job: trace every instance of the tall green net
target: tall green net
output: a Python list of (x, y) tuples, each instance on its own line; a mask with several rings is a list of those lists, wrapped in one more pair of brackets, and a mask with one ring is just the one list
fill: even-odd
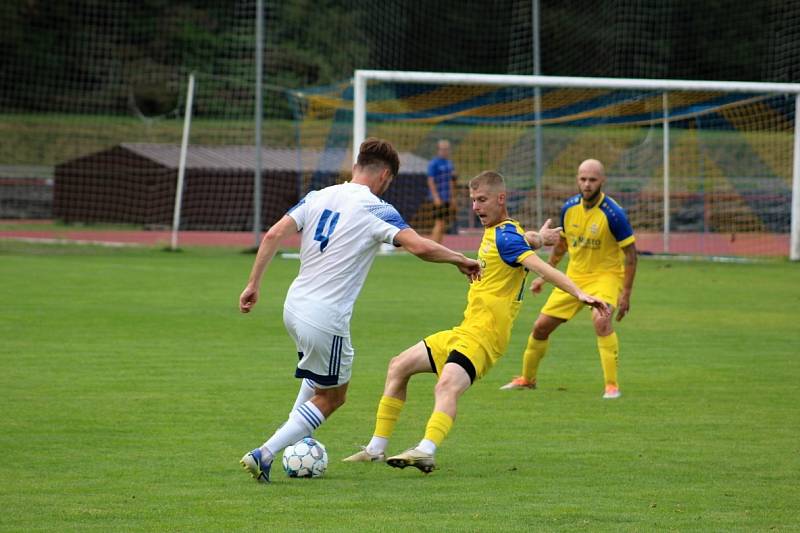
[[(189, 73), (196, 79), (181, 227), (188, 230), (248, 231), (253, 224), (256, 0), (206, 1), (129, 0), (45, 2), (38, 0), (7, 0), (0, 8), (0, 220), (54, 220), (71, 224), (112, 224), (150, 231), (170, 226)], [(534, 50), (538, 48), (543, 75), (800, 82), (800, 1), (758, 3), (621, 0), (600, 3), (585, 1), (354, 1), (264, 0), (263, 178), (262, 227), (266, 227), (308, 189), (347, 179), (352, 158), (352, 76), (355, 69), (533, 74)], [(585, 156), (605, 159), (611, 178), (609, 188), (631, 212), (638, 231), (658, 233), (664, 226), (656, 157), (662, 142), (653, 95), (543, 92), (542, 161), (537, 161), (529, 89), (384, 86), (371, 89), (369, 133), (393, 140), (403, 154), (404, 175), (388, 198), (423, 230), (430, 224), (423, 187), (427, 165), (439, 138), (451, 139), (462, 197), (466, 180), (485, 167), (505, 171), (515, 188), (514, 215), (533, 224), (535, 165), (543, 167), (542, 208), (546, 217), (557, 215), (555, 206), (569, 190), (574, 169)], [(695, 244), (726, 238), (730, 244), (758, 234), (787, 239), (793, 103), (775, 96), (725, 102), (713, 95), (669, 103), (687, 116), (673, 121), (673, 230), (695, 234)], [(475, 224), (464, 201), (453, 216), (452, 233), (466, 233)], [(769, 250), (728, 247), (730, 253), (784, 253)], [(696, 244), (686, 250), (695, 253), (715, 253), (713, 248)], [(534, 9), (538, 4), (539, 42), (534, 42)], [(583, 124), (572, 115), (578, 107), (590, 115)], [(638, 115), (640, 121), (617, 123), (613, 117)]]

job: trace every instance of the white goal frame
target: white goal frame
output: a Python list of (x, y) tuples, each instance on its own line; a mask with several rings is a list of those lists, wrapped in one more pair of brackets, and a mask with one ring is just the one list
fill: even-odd
[(358, 149), (366, 134), (366, 118), (367, 85), (369, 80), (441, 84), (484, 85), (512, 85), (524, 87), (553, 88), (622, 89), (645, 90), (663, 93), (663, 115), (664, 147), (663, 151), (664, 185), (663, 209), (664, 215), (664, 250), (668, 252), (670, 231), (669, 224), (669, 127), (668, 96), (670, 92), (689, 91), (705, 91), (789, 94), (795, 95), (795, 121), (794, 126), (791, 221), (789, 258), (794, 261), (800, 261), (800, 121), (797, 116), (800, 111), (800, 84), (746, 82), (650, 79), (602, 78), (528, 75), (514, 75), (367, 70), (356, 70), (354, 74), (353, 135), (353, 161), (357, 157)]

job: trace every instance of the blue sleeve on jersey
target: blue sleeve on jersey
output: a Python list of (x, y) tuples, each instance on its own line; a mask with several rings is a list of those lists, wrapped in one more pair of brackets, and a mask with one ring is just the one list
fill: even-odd
[(390, 204), (386, 203), (381, 203), (379, 204), (372, 204), (364, 206), (368, 212), (387, 223), (401, 230), (410, 227), (404, 220), (397, 210)]
[(300, 201), (288, 210), (286, 214), (290, 214), (291, 213), (306, 202), (306, 197), (303, 197)]
[(503, 261), (510, 266), (515, 267), (520, 265), (515, 261), (521, 254), (532, 250), (530, 246), (514, 225), (510, 224), (506, 224), (495, 228), (495, 238), (498, 251)]
[(633, 231), (625, 212), (614, 200), (606, 197), (601, 206), (601, 210), (605, 215), (608, 221), (609, 227), (617, 242), (622, 241), (633, 235)]

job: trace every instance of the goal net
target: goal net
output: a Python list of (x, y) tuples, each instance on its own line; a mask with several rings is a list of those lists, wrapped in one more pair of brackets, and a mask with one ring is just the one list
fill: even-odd
[[(546, 218), (557, 220), (564, 200), (576, 193), (575, 172), (582, 159), (593, 158), (603, 161), (608, 177), (605, 190), (627, 210), (643, 252), (714, 255), (785, 255), (789, 253), (792, 215), (793, 160), (795, 147), (795, 108), (799, 85), (651, 80), (630, 80), (373, 71), (357, 71), (354, 88), (337, 87), (304, 96), (307, 117), (340, 116), (326, 135), (325, 144), (340, 144), (352, 136), (343, 126), (354, 120), (353, 145), (367, 135), (389, 138), (402, 150), (430, 159), (440, 138), (449, 140), (458, 177), (458, 208), (451, 225), (463, 235), (481, 226), (471, 212), (466, 182), (483, 169), (498, 169), (509, 182), (509, 210), (525, 227), (536, 227)], [(423, 231), (432, 225), (432, 209), (423, 189), (411, 219)]]
[[(210, 0), (202, 2), (139, 2), (132, 0), (49, 2), (7, 0), (0, 5), (0, 220), (42, 219), (55, 226), (98, 226), (153, 231), (172, 225), (189, 74), (195, 73), (196, 87), (187, 155), (180, 228), (191, 231), (255, 232), (266, 227), (306, 190), (347, 178), (352, 161), (353, 69), (579, 76), (617, 78), (800, 81), (800, 2), (665, 2), (658, 0), (535, 2), (528, 0), (445, 0), (294, 2), (275, 0)], [(554, 216), (581, 157), (603, 158), (611, 173), (610, 190), (635, 218), (639, 233), (659, 236), (662, 250), (770, 254), (768, 242), (785, 240), (794, 105), (790, 96), (753, 89), (749, 94), (671, 90), (665, 107), (659, 90), (485, 84), (374, 80), (367, 83), (365, 135), (383, 135), (399, 147), (405, 173), (386, 196), (425, 231), (431, 222), (425, 188), (426, 168), (439, 138), (450, 139), (461, 201), (448, 231), (461, 235), (477, 228), (463, 201), (466, 179), (483, 168), (494, 167), (506, 173), (514, 187), (514, 214), (529, 223)], [(659, 152), (664, 133), (662, 115), (666, 108), (671, 129), (669, 191), (665, 196)], [(263, 69), (262, 150), (255, 151), (257, 65)], [(262, 163), (262, 189), (259, 199), (253, 179), (258, 158)], [(263, 20), (263, 39), (257, 39), (257, 20)], [(256, 59), (257, 42), (263, 42), (264, 57)], [(761, 248), (742, 247), (752, 236)], [(712, 248), (726, 239), (727, 249)], [(539, 99), (541, 117), (532, 104)]]
[[(195, 72), (194, 117), (189, 140), (192, 150), (187, 161), (186, 184), (181, 222), (184, 229), (246, 230), (252, 226), (253, 168), (241, 168), (253, 159), (254, 76), (253, 59), (254, 0), (211, 2), (202, 7), (173, 3), (150, 4), (113, 0), (104, 3), (78, 2), (45, 8), (37, 2), (8, 2), (1, 8), (0, 30), (9, 37), (6, 57), (0, 64), (0, 126), (4, 141), (0, 145), (0, 219), (51, 219), (77, 229), (166, 231), (172, 224), (178, 166), (189, 75)], [(264, 115), (274, 116), (270, 103), (279, 101), (269, 95)], [(236, 158), (236, 148), (250, 157)]]

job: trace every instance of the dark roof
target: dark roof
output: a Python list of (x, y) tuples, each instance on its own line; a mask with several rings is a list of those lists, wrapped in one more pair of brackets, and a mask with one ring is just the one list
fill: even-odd
[[(296, 149), (261, 148), (262, 169), (297, 172), (299, 166), (305, 172), (321, 171), (334, 173), (349, 172), (352, 166), (351, 151), (339, 148), (323, 150), (303, 149), (299, 153)], [(189, 145), (187, 152), (186, 169), (251, 170), (255, 167), (255, 150), (253, 146), (207, 146)], [(122, 148), (166, 167), (178, 169), (180, 153), (180, 145), (139, 143), (121, 143)], [(400, 174), (427, 174), (427, 160), (410, 153), (404, 152), (400, 154)]]

